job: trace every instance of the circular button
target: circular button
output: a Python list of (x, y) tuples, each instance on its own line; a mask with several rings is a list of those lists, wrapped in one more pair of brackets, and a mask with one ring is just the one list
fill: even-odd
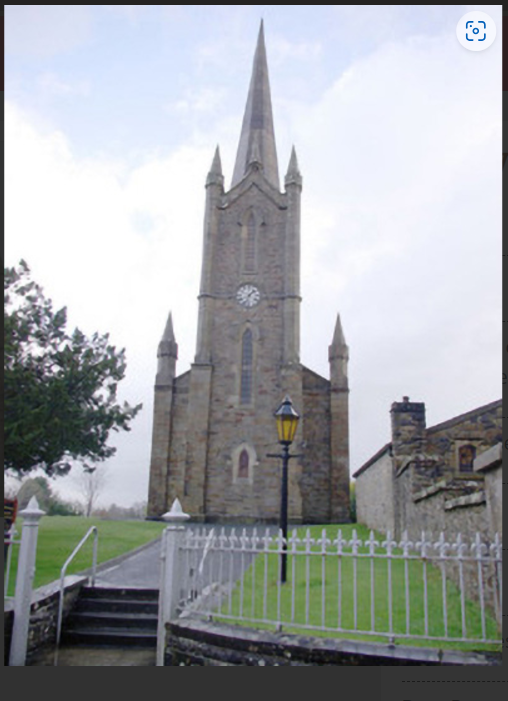
[(456, 30), (457, 37), (462, 46), (471, 51), (482, 51), (491, 46), (495, 39), (496, 35), (496, 26), (494, 21), (490, 15), (480, 11), (472, 11), (462, 16), (457, 25)]

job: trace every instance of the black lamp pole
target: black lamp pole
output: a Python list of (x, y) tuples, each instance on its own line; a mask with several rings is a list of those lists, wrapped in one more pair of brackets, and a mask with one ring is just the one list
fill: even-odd
[(282, 532), (283, 542), (281, 560), (281, 569), (280, 573), (281, 583), (285, 583), (287, 578), (287, 532), (288, 510), (288, 465), (290, 457), (295, 457), (293, 456), (289, 456), (289, 444), (283, 444), (282, 448), (283, 452), (281, 456), (282, 460), (282, 473), (281, 496), (280, 523), (280, 528)]
[(288, 463), (291, 458), (302, 457), (299, 455), (289, 455), (289, 447), (293, 440), (299, 420), (299, 415), (294, 409), (289, 396), (286, 396), (279, 408), (275, 413), (279, 438), (279, 442), (282, 446), (282, 454), (268, 454), (268, 457), (274, 457), (282, 459), (281, 505), (280, 510), (280, 529), (282, 533), (283, 540), (281, 558), (280, 579), (281, 583), (285, 583), (287, 579), (287, 545), (288, 501)]

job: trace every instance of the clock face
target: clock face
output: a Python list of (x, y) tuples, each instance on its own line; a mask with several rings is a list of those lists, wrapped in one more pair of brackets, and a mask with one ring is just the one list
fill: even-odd
[(261, 296), (259, 291), (254, 285), (250, 284), (243, 284), (238, 290), (236, 297), (237, 300), (241, 305), (249, 308), (255, 306), (259, 301)]

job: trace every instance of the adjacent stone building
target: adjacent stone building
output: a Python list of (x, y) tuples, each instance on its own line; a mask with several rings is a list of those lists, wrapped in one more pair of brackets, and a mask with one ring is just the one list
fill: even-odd
[(358, 521), (382, 532), (391, 531), (398, 539), (406, 530), (410, 538), (418, 538), (422, 532), (436, 536), (443, 530), (450, 539), (460, 533), (465, 537), (472, 537), (478, 531), (491, 541), (501, 529), (501, 503), (502, 481), (501, 472), (502, 400), (490, 403), (431, 427), (426, 427), (424, 403), (411, 401), (405, 396), (402, 402), (393, 402), (391, 410), (392, 440), (355, 472)]
[(189, 372), (176, 376), (177, 347), (170, 314), (158, 352), (148, 510), (149, 518), (160, 518), (178, 496), (185, 511), (197, 520), (277, 522), (280, 508), (280, 460), (266, 457), (278, 449), (274, 413), (287, 393), (301, 417), (293, 452), (303, 454), (289, 463), (289, 519), (294, 522), (343, 522), (349, 520), (348, 351), (339, 316), (329, 351), (330, 379), (326, 379), (300, 364), (300, 207), (302, 180), (294, 148), (291, 154), (282, 192), (280, 186), (263, 29), (261, 25), (231, 187), (226, 191), (218, 147), (207, 177), (203, 253), (196, 355)]

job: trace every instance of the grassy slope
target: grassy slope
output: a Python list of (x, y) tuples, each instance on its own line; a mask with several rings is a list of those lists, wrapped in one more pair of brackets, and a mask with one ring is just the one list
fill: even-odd
[[(99, 535), (98, 546), (98, 562), (100, 563), (128, 552), (158, 537), (166, 525), (160, 522), (138, 521), (103, 521), (93, 518), (75, 517), (45, 516), (40, 521), (34, 589), (59, 578), (61, 567), (90, 527), (97, 526)], [(67, 574), (75, 573), (91, 567), (93, 536), (87, 542), (68, 568)], [(16, 569), (16, 558), (18, 548), (14, 548), (10, 579), (13, 580)], [(21, 520), (16, 524), (21, 533)]]
[[(388, 584), (388, 569), (386, 561), (378, 560), (374, 566), (375, 590), (373, 610), (371, 596), (371, 558), (358, 560), (356, 569), (357, 589), (355, 598), (353, 562), (351, 558), (343, 558), (341, 565), (342, 573), (342, 585), (339, 592), (336, 560), (327, 558), (326, 563), (318, 553), (319, 547), (315, 546), (316, 555), (308, 558), (300, 557), (293, 576), (292, 557), (288, 557), (288, 582), (279, 589), (278, 582), (279, 563), (277, 554), (266, 556), (268, 590), (266, 600), (263, 594), (263, 583), (265, 576), (265, 556), (258, 556), (255, 567), (248, 570), (228, 601), (223, 602), (220, 612), (235, 616), (242, 612), (244, 616), (258, 621), (259, 627), (267, 627), (261, 620), (285, 622), (284, 628), (289, 631), (308, 627), (370, 631), (373, 617), (375, 631), (390, 631)], [(438, 636), (444, 635), (442, 603), (443, 586), (440, 570), (429, 565), (427, 569), (427, 600), (428, 634)], [(410, 634), (424, 635), (424, 607), (423, 570), (420, 562), (410, 562), (408, 569), (410, 588)], [(392, 629), (394, 634), (406, 632), (406, 596), (404, 562), (394, 560), (391, 567), (392, 591)], [(448, 580), (447, 585), (448, 637), (461, 637), (462, 632), (459, 590)], [(468, 635), (481, 637), (480, 611), (477, 604), (467, 601), (465, 606)], [(350, 539), (354, 528), (363, 541), (370, 532), (363, 526), (355, 524), (341, 527), (343, 537)], [(499, 635), (495, 621), (488, 613), (486, 619), (487, 636), (496, 639)], [(479, 644), (445, 643), (439, 642), (439, 646), (472, 649), (484, 647)], [(321, 538), (322, 526), (310, 528), (311, 538)], [(327, 527), (327, 537), (333, 539), (337, 533), (337, 527)], [(383, 638), (359, 635), (364, 639), (387, 641)], [(305, 537), (305, 528), (298, 531), (299, 538)], [(411, 638), (411, 644), (423, 644), (416, 639)], [(345, 634), (340, 632), (340, 637), (356, 637)], [(377, 538), (381, 543), (385, 538), (378, 534)], [(324, 635), (335, 635), (329, 629)], [(498, 649), (489, 644), (488, 649)]]

